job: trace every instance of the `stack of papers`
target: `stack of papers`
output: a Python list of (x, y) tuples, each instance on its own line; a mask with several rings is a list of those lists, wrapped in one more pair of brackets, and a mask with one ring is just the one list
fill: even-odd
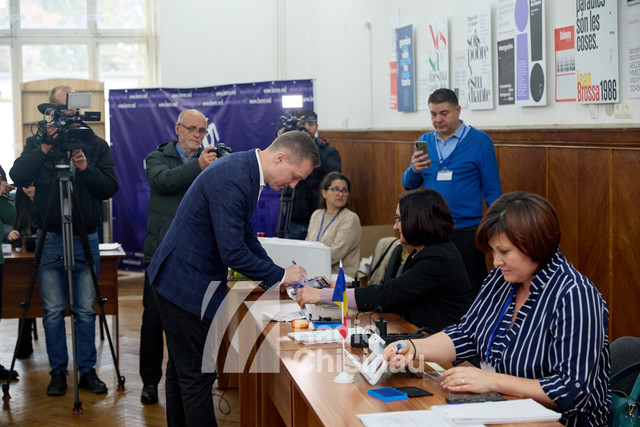
[(431, 411), (450, 423), (457, 426), (464, 426), (482, 424), (498, 424), (553, 421), (558, 420), (561, 414), (545, 407), (532, 399), (511, 400), (511, 401), (440, 405), (431, 407)]
[(390, 412), (357, 415), (365, 427), (379, 427), (392, 425), (413, 426), (421, 426), (428, 425), (434, 427), (457, 426), (475, 427), (487, 424), (507, 424), (531, 422), (554, 421), (558, 420), (562, 414), (546, 408), (532, 399), (524, 399), (499, 402), (491, 402), (455, 404), (432, 406), (430, 410)]
[(304, 310), (295, 311), (286, 313), (277, 313), (275, 314), (263, 313), (263, 318), (268, 321), (283, 322), (289, 322), (296, 319), (306, 319), (307, 316)]

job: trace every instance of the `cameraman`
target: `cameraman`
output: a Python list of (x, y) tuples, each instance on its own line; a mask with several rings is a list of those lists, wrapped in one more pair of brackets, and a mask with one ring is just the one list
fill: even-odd
[[(45, 215), (50, 193), (52, 198), (48, 216), (46, 220), (46, 233), (38, 275), (44, 311), (43, 323), (45, 332), (51, 379), (46, 392), (51, 396), (60, 396), (65, 394), (68, 358), (65, 329), (65, 318), (68, 290), (68, 277), (64, 267), (60, 195), (56, 188), (51, 193), (51, 187), (57, 185), (56, 162), (62, 162), (69, 153), (64, 146), (64, 133), (54, 122), (46, 123), (40, 122), (40, 126), (46, 126), (46, 135), (40, 144), (34, 136), (27, 138), (23, 152), (13, 165), (10, 174), (17, 186), (28, 186), (31, 181), (35, 183), (36, 191), (33, 208), (33, 213), (38, 229), (36, 238), (38, 242), (45, 220)], [(107, 386), (97, 377), (94, 367), (96, 360), (95, 335), (95, 313), (93, 309), (95, 297), (95, 288), (86, 261), (79, 233), (80, 221), (84, 221), (97, 277), (99, 264), (99, 254), (97, 228), (102, 222), (102, 201), (111, 198), (118, 190), (115, 168), (108, 143), (100, 137), (93, 135), (82, 142), (86, 145), (70, 153), (70, 173), (73, 178), (73, 192), (78, 203), (78, 209), (73, 211), (73, 241), (75, 265), (72, 276), (75, 307), (70, 308), (74, 314), (78, 371), (81, 375), (79, 387), (96, 394), (107, 393)], [(75, 91), (68, 86), (57, 86), (50, 92), (50, 103), (66, 105), (67, 93)], [(65, 109), (60, 111), (67, 119), (77, 114), (76, 110)], [(72, 123), (66, 131), (73, 131), (81, 123)]]
[(330, 172), (336, 171), (341, 173), (341, 158), (336, 148), (330, 145), (328, 141), (322, 138), (316, 136), (318, 129), (318, 122), (317, 115), (314, 111), (307, 109), (303, 109), (298, 112), (298, 127), (306, 132), (314, 139), (319, 152), (321, 165), (313, 170), (311, 174), (304, 180), (299, 183), (295, 188), (289, 233), (284, 236), (286, 238), (304, 240), (307, 234), (310, 219), (313, 212), (318, 208), (320, 196), (320, 184), (323, 178)]
[(145, 172), (150, 186), (149, 213), (144, 248), (145, 280), (143, 294), (143, 312), (140, 341), (139, 372), (144, 385), (141, 395), (141, 402), (145, 404), (155, 404), (158, 400), (157, 386), (162, 376), (162, 365), (164, 349), (163, 330), (152, 289), (149, 285), (146, 269), (155, 251), (169, 228), (181, 201), (191, 184), (202, 171), (218, 158), (213, 146), (202, 149), (201, 144), (207, 133), (207, 118), (198, 110), (189, 109), (181, 112), (175, 125), (175, 131), (178, 139), (163, 144), (145, 158)]

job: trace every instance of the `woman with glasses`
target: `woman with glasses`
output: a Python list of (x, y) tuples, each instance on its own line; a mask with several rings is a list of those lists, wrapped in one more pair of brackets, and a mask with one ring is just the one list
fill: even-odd
[(360, 256), (359, 250), (361, 231), (361, 227), (358, 215), (347, 208), (350, 189), (350, 182), (346, 176), (338, 172), (331, 172), (326, 175), (320, 184), (321, 195), (319, 208), (311, 215), (306, 241), (319, 241), (331, 248), (331, 262), (333, 275), (338, 273), (340, 261), (342, 260), (344, 273), (353, 277), (359, 266)]
[(459, 366), (443, 371), (441, 385), (445, 390), (456, 393), (482, 393), (495, 392), (533, 399), (545, 406), (562, 413), (560, 423), (569, 426), (606, 426), (610, 407), (609, 373), (610, 355), (607, 328), (609, 316), (606, 304), (598, 289), (565, 258), (559, 247), (561, 234), (558, 218), (552, 206), (542, 197), (532, 193), (514, 192), (503, 195), (493, 202), (479, 225), (475, 237), (476, 247), (492, 253), (494, 268), (489, 274), (472, 306), (460, 322), (424, 339), (402, 342), (403, 348), (391, 344), (385, 350), (385, 356), (393, 369), (401, 369), (416, 358), (440, 363), (481, 357), (480, 368)]
[[(469, 308), (473, 300), (472, 288), (461, 256), (449, 237), (454, 225), (448, 206), (440, 194), (433, 190), (425, 188), (420, 188), (401, 195), (396, 209), (393, 228), (399, 232), (401, 244), (413, 246), (413, 250), (405, 262), (401, 272), (394, 278), (387, 280), (381, 284), (347, 290), (347, 299), (349, 308), (356, 308), (361, 311), (370, 311), (379, 309), (383, 312), (396, 312), (410, 322), (431, 332), (436, 332), (449, 325), (456, 323)], [(297, 302), (302, 306), (309, 303), (330, 303), (333, 289), (318, 290), (308, 287), (297, 290)]]

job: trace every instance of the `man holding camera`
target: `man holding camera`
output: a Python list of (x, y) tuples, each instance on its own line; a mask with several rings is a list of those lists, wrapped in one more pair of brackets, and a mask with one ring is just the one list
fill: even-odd
[[(18, 186), (28, 186), (30, 182), (35, 182), (36, 192), (33, 204), (33, 213), (38, 229), (36, 238), (38, 242), (46, 220), (46, 233), (38, 275), (44, 311), (43, 323), (45, 331), (47, 352), (51, 369), (51, 380), (47, 388), (47, 395), (60, 396), (65, 394), (68, 359), (65, 328), (65, 317), (68, 291), (68, 276), (64, 266), (60, 191), (50, 189), (58, 184), (56, 164), (68, 163), (73, 185), (73, 193), (78, 203), (77, 210), (73, 209), (73, 243), (75, 268), (72, 272), (73, 306), (78, 371), (80, 375), (79, 387), (96, 394), (107, 393), (107, 386), (97, 377), (94, 367), (96, 362), (94, 301), (95, 289), (86, 259), (80, 237), (80, 224), (84, 222), (97, 278), (99, 265), (99, 253), (97, 228), (102, 225), (102, 201), (111, 198), (118, 190), (115, 168), (108, 143), (94, 134), (80, 141), (82, 148), (67, 149), (65, 134), (79, 129), (81, 123), (74, 122), (78, 112), (58, 106), (58, 111), (71, 123), (66, 130), (53, 121), (49, 123), (41, 122), (45, 135), (40, 141), (34, 136), (27, 138), (23, 152), (15, 162), (10, 172), (12, 178)], [(50, 93), (50, 103), (66, 106), (67, 94), (75, 91), (67, 86), (56, 86)], [(48, 202), (51, 206), (45, 219), (45, 214)]]
[[(181, 112), (175, 125), (175, 129), (178, 139), (161, 145), (145, 158), (145, 170), (150, 189), (149, 212), (143, 262), (147, 268), (154, 253), (169, 228), (182, 199), (191, 184), (202, 171), (218, 158), (213, 146), (202, 149), (202, 142), (207, 133), (207, 118), (198, 110), (189, 109)], [(139, 372), (144, 385), (141, 395), (141, 402), (145, 404), (155, 404), (158, 400), (157, 386), (162, 376), (162, 364), (164, 349), (163, 330), (153, 294), (145, 267), (145, 279), (143, 295), (143, 312), (140, 342)]]
[(302, 130), (304, 130), (314, 139), (320, 155), (321, 165), (313, 170), (307, 179), (299, 183), (295, 188), (289, 233), (284, 238), (304, 240), (306, 237), (312, 213), (318, 208), (320, 193), (320, 184), (323, 178), (330, 172), (336, 171), (341, 173), (341, 158), (336, 148), (330, 145), (328, 141), (322, 138), (316, 136), (318, 129), (318, 119), (317, 115), (314, 111), (307, 109), (303, 109), (298, 112), (298, 127)]

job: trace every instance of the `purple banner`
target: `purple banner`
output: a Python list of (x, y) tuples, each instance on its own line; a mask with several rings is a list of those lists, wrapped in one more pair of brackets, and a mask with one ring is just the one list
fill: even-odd
[[(144, 89), (109, 90), (110, 131), (113, 155), (120, 190), (113, 198), (114, 240), (121, 244), (128, 256), (120, 262), (120, 268), (141, 270), (148, 211), (149, 188), (143, 167), (145, 157), (163, 143), (177, 139), (175, 132), (175, 123), (180, 112), (185, 109), (198, 109), (208, 118), (208, 133), (203, 142), (205, 146), (223, 143), (236, 152), (257, 148), (264, 149), (273, 141), (280, 117), (287, 112), (282, 106), (282, 95), (303, 95), (303, 108), (313, 109), (313, 82), (309, 80), (297, 80), (239, 84), (203, 88), (177, 89), (158, 88)], [(255, 232), (263, 232), (268, 236), (274, 236), (279, 204), (279, 192), (272, 191), (267, 186), (261, 195), (253, 221)]]

